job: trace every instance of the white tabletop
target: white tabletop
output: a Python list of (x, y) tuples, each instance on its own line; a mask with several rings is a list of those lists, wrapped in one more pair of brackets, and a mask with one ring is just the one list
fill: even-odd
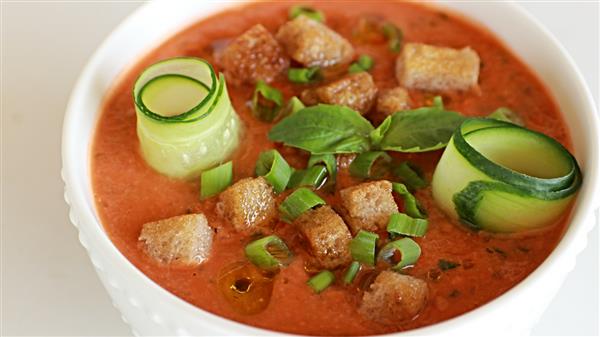
[[(95, 48), (124, 17), (139, 6), (140, 2), (98, 1), (83, 1), (25, 2), (0, 0), (2, 13), (1, 123), (1, 245), (1, 335), (126, 335), (130, 334), (96, 276), (86, 254), (78, 242), (76, 230), (69, 222), (63, 196), (63, 184), (60, 178), (60, 139), (63, 115), (68, 96), (78, 74)], [(534, 335), (598, 335), (598, 226), (595, 227), (585, 251), (578, 257), (576, 269), (572, 272), (535, 329)], [(569, 50), (582, 70), (598, 102), (598, 40), (599, 4), (593, 3), (524, 3), (525, 7), (545, 24)]]

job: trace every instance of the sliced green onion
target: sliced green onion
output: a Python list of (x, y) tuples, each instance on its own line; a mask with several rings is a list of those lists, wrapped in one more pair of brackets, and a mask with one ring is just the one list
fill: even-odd
[(369, 232), (364, 230), (360, 230), (357, 234), (352, 240), (350, 244), (350, 248), (351, 254), (354, 260), (364, 263), (368, 265), (374, 266), (375, 262), (375, 255), (376, 243), (379, 237), (376, 233)]
[(306, 84), (311, 83), (318, 81), (322, 79), (322, 75), (319, 67), (315, 66), (314, 67), (304, 68), (288, 68), (288, 78), (291, 82), (298, 83)]
[(261, 80), (257, 82), (252, 99), (252, 112), (254, 116), (260, 120), (267, 122), (273, 121), (278, 115), (283, 105), (283, 95), (279, 90), (268, 85), (263, 81)]
[(423, 219), (427, 217), (427, 215), (424, 210), (421, 206), (416, 198), (410, 193), (405, 185), (400, 183), (392, 183), (392, 187), (393, 191), (399, 194), (399, 196), (403, 198), (404, 202), (405, 213), (414, 218), (421, 218)]
[(393, 174), (397, 177), (409, 188), (413, 190), (422, 188), (427, 187), (428, 183), (422, 176), (419, 169), (411, 163), (407, 161), (400, 164), (393, 169)]
[(289, 188), (294, 188), (303, 186), (308, 187), (312, 187), (316, 189), (320, 188), (324, 183), (326, 179), (327, 175), (327, 170), (325, 166), (320, 165), (316, 165), (303, 170), (295, 170), (291, 176), (287, 186)]
[(201, 199), (203, 200), (210, 197), (220, 193), (221, 192), (231, 185), (233, 178), (233, 167), (232, 160), (226, 163), (209, 170), (204, 171), (201, 175)]
[(292, 174), (292, 169), (282, 156), (281, 156), (276, 149), (261, 152), (255, 168), (255, 172), (257, 176), (264, 176), (265, 180), (270, 183), (276, 193), (280, 193), (285, 190)]
[(373, 59), (370, 56), (366, 55), (361, 55), (357, 61), (351, 64), (348, 70), (349, 73), (356, 73), (369, 70), (373, 67), (374, 63)]
[(296, 6), (291, 7), (289, 13), (289, 17), (290, 19), (294, 19), (299, 16), (303, 15), (311, 19), (319, 22), (323, 22), (325, 21), (325, 17), (323, 13), (323, 12), (316, 10), (313, 8), (306, 6), (298, 5), (294, 5)]
[(351, 174), (353, 176), (366, 179), (367, 178), (376, 178), (382, 176), (384, 172), (378, 172), (374, 167), (375, 163), (379, 160), (381, 160), (385, 167), (391, 161), (391, 157), (383, 151), (372, 151), (368, 152), (364, 152), (358, 155), (352, 162), (349, 167), (349, 171)]
[(316, 154), (312, 154), (308, 161), (307, 167), (311, 167), (321, 163), (325, 165), (328, 175), (328, 182), (334, 184), (336, 180), (337, 172), (337, 164), (336, 160), (335, 155), (331, 154), (322, 154), (318, 155)]
[(570, 205), (581, 185), (582, 179), (579, 167), (574, 157), (557, 141), (543, 134), (506, 122), (490, 119), (468, 119), (454, 133), (439, 162), (432, 181), (432, 190), (434, 198), (442, 210), (453, 219), (459, 220), (474, 229), (482, 229), (487, 231), (508, 233), (541, 228), (552, 224)]
[(416, 237), (420, 237), (424, 236), (427, 230), (428, 226), (428, 221), (424, 219), (413, 218), (405, 214), (399, 213), (393, 213), (390, 217), (387, 227), (387, 231), (391, 234), (396, 235), (400, 235)]
[(267, 270), (275, 270), (282, 266), (286, 266), (290, 263), (293, 256), (291, 252), (285, 243), (285, 242), (275, 235), (271, 235), (252, 242), (245, 247), (245, 255), (253, 264), (260, 268)]
[(387, 22), (382, 25), (382, 31), (384, 35), (388, 40), (388, 44), (389, 48), (392, 52), (399, 52), (401, 48), (403, 36), (402, 30), (390, 22)]
[(327, 270), (323, 270), (318, 274), (309, 279), (307, 283), (317, 294), (321, 292), (327, 288), (333, 283), (335, 279), (335, 275), (331, 271)]
[(316, 194), (307, 188), (301, 187), (288, 196), (279, 207), (279, 209), (282, 214), (282, 220), (289, 223), (293, 222), (297, 217), (316, 206), (326, 204), (325, 201)]
[[(415, 264), (421, 254), (421, 250), (419, 245), (416, 242), (409, 238), (404, 238), (389, 243), (383, 247), (379, 254), (378, 259), (385, 261), (392, 265), (392, 270), (398, 271), (408, 266)], [(400, 255), (400, 259), (398, 261), (396, 253), (397, 251)]]
[(286, 117), (293, 114), (302, 109), (306, 107), (303, 103), (298, 97), (294, 96), (287, 102), (285, 106), (282, 110), (279, 117), (281, 118)]
[(179, 57), (161, 61), (146, 68), (136, 80), (133, 91), (137, 121), (137, 133), (143, 158), (155, 170), (170, 177), (188, 179), (199, 177), (203, 171), (226, 161), (238, 146), (240, 129), (240, 121), (232, 106), (227, 91), (224, 77), (217, 75), (212, 67), (206, 60), (190, 57)]
[(357, 261), (353, 261), (347, 269), (343, 279), (343, 283), (346, 285), (352, 284), (354, 280), (360, 269), (360, 263)]
[(524, 123), (521, 117), (516, 113), (510, 109), (505, 107), (500, 107), (488, 116), (490, 118), (515, 124), (520, 126), (524, 126)]

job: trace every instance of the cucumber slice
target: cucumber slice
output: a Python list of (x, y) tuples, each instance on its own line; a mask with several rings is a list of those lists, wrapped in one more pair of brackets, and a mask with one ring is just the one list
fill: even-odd
[(575, 159), (562, 145), (553, 139), (540, 133), (506, 122), (490, 119), (471, 119), (466, 121), (457, 129), (445, 150), (436, 168), (432, 182), (433, 196), (440, 207), (451, 217), (459, 220), (475, 229), (507, 233), (540, 228), (552, 224), (566, 209), (574, 197), (581, 184), (581, 172)]
[(189, 179), (196, 178), (205, 170), (225, 162), (238, 145), (241, 128), (240, 121), (230, 102), (223, 75), (217, 77), (211, 65), (204, 60), (191, 57), (179, 57), (158, 62), (145, 69), (135, 83), (133, 92), (137, 119), (137, 132), (143, 156), (147, 163), (160, 173), (174, 178)]
[(209, 89), (201, 82), (189, 77), (180, 75), (163, 75), (153, 79), (146, 84), (143, 88), (140, 95), (143, 102), (148, 109), (163, 117), (171, 117), (179, 115), (191, 110), (201, 102), (203, 98), (207, 96)]

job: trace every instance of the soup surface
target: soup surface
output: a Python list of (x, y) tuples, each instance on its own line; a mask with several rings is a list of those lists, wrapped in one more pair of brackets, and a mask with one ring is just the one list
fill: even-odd
[[(289, 3), (264, 2), (230, 10), (202, 20), (163, 43), (121, 77), (107, 97), (99, 120), (93, 145), (92, 174), (97, 210), (108, 234), (116, 246), (133, 264), (161, 286), (188, 302), (220, 316), (262, 328), (293, 333), (317, 335), (343, 335), (376, 334), (412, 329), (436, 323), (464, 313), (496, 298), (522, 280), (545, 259), (558, 242), (567, 224), (564, 219), (540, 233), (516, 236), (498, 236), (472, 231), (452, 222), (436, 207), (429, 188), (418, 190), (416, 195), (428, 212), (429, 228), (425, 237), (416, 239), (422, 250), (422, 255), (414, 267), (407, 269), (405, 273), (426, 280), (429, 288), (428, 304), (415, 319), (395, 325), (383, 325), (364, 318), (356, 309), (361, 297), (361, 289), (349, 290), (338, 284), (317, 295), (305, 284), (310, 276), (305, 269), (308, 256), (297, 233), (289, 224), (278, 222), (272, 231), (286, 242), (295, 255), (293, 262), (276, 276), (271, 300), (265, 310), (253, 315), (242, 314), (233, 309), (220, 293), (217, 282), (218, 273), (233, 263), (245, 260), (244, 247), (252, 238), (236, 232), (217, 212), (217, 196), (201, 201), (199, 197), (199, 180), (189, 182), (171, 179), (158, 173), (147, 165), (141, 155), (136, 130), (136, 116), (131, 91), (136, 78), (145, 67), (159, 60), (176, 56), (196, 56), (207, 60), (222, 72), (213, 55), (231, 40), (259, 22), (272, 32), (288, 20)], [(370, 14), (390, 20), (403, 30), (405, 40), (458, 48), (469, 46), (479, 54), (481, 65), (478, 90), (441, 94), (447, 107), (468, 116), (485, 116), (502, 105), (518, 111), (527, 127), (545, 133), (569, 147), (569, 139), (556, 105), (540, 81), (489, 32), (453, 14), (411, 3), (389, 2), (320, 3), (309, 4), (325, 13), (328, 26), (353, 43), (356, 53), (371, 55), (376, 63), (371, 73), (379, 90), (396, 86), (394, 70), (396, 56), (389, 51), (386, 43), (354, 43), (353, 30), (362, 16)], [(138, 240), (143, 223), (188, 213), (203, 213), (216, 232), (210, 258), (196, 268), (158, 263), (145, 253)], [(260, 151), (276, 147), (292, 166), (304, 167), (308, 158), (306, 153), (268, 141), (267, 134), (273, 124), (261, 122), (252, 116), (248, 103), (255, 86), (227, 84), (231, 100), (244, 125), (242, 142), (233, 156), (234, 180), (254, 176), (254, 168)], [(393, 154), (396, 158), (409, 160), (421, 167), (429, 181), (443, 150), (430, 152), (411, 154)], [(299, 95), (307, 86), (292, 84), (282, 75), (270, 84), (281, 90), (286, 98)], [(418, 90), (409, 90), (414, 106), (430, 105), (433, 94)], [(359, 182), (341, 168), (337, 180), (336, 191)], [(339, 193), (318, 193), (331, 205), (339, 203)], [(453, 268), (440, 268), (440, 259), (453, 262)]]

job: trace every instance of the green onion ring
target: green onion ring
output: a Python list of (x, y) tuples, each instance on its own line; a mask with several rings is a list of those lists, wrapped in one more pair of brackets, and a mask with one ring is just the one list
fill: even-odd
[(301, 187), (288, 196), (279, 207), (279, 209), (282, 215), (282, 220), (289, 223), (293, 222), (294, 220), (305, 212), (316, 206), (326, 204), (325, 201), (316, 194), (307, 188)]
[(394, 265), (390, 268), (395, 271), (399, 271), (408, 266), (414, 265), (420, 256), (421, 254), (421, 249), (419, 245), (413, 240), (409, 238), (405, 238), (398, 240), (394, 241), (387, 244), (383, 247), (379, 254), (378, 259), (393, 264), (394, 253), (397, 251), (401, 254), (401, 260)]
[(364, 230), (360, 230), (357, 234), (352, 240), (350, 244), (350, 248), (351, 254), (354, 260), (364, 263), (371, 266), (375, 266), (375, 257), (376, 243), (379, 237), (376, 233), (369, 232)]
[(233, 165), (232, 160), (226, 163), (209, 170), (202, 172), (201, 177), (201, 200), (203, 200), (220, 193), (224, 190), (229, 186), (230, 186), (233, 180)]
[(282, 156), (281, 156), (276, 149), (261, 152), (255, 168), (255, 172), (257, 176), (264, 176), (265, 180), (271, 185), (276, 193), (280, 193), (285, 190), (292, 174), (292, 169)]
[(399, 213), (393, 213), (390, 217), (387, 227), (387, 231), (391, 234), (396, 235), (400, 235), (416, 237), (420, 237), (424, 236), (427, 230), (428, 226), (428, 221), (424, 219), (413, 218), (405, 214)]
[(370, 178), (376, 178), (381, 175), (379, 175), (372, 172), (374, 164), (379, 160), (382, 160), (385, 164), (389, 163), (392, 159), (386, 152), (382, 151), (371, 151), (367, 152), (364, 152), (357, 155), (350, 165), (349, 168), (351, 175), (357, 177), (365, 179)]
[(253, 264), (260, 268), (271, 271), (276, 270), (282, 266), (287, 266), (291, 261), (293, 255), (285, 243), (285, 242), (275, 235), (270, 235), (254, 241), (249, 244), (245, 247), (245, 255)]
[(335, 280), (335, 275), (331, 271), (327, 270), (323, 270), (318, 274), (309, 279), (307, 283), (317, 294), (321, 292), (330, 286)]

